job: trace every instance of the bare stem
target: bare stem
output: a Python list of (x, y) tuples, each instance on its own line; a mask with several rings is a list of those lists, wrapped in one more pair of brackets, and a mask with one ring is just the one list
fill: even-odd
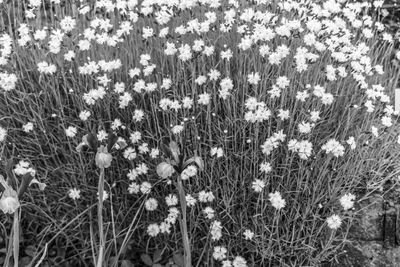
[(100, 175), (98, 187), (98, 200), (99, 198), (98, 207), (98, 220), (99, 234), (100, 244), (98, 258), (96, 267), (102, 267), (103, 261), (103, 257), (105, 245), (104, 235), (103, 228), (103, 218), (102, 214), (103, 206), (103, 202), (104, 182), (104, 168), (100, 168)]
[(19, 229), (19, 209), (18, 209), (14, 211), (13, 230), (13, 249), (14, 267), (18, 267), (19, 263), (19, 241), (20, 243), (19, 236), (20, 236)]
[(191, 257), (190, 244), (189, 240), (187, 227), (186, 210), (186, 201), (185, 194), (182, 182), (180, 175), (178, 175), (177, 182), (179, 195), (182, 214), (182, 215), (180, 219), (180, 225), (183, 242), (184, 254), (184, 266), (187, 267), (191, 267)]

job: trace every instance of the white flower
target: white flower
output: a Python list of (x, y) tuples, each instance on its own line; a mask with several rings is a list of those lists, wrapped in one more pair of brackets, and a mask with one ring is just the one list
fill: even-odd
[(54, 74), (56, 71), (57, 70), (55, 65), (53, 64), (49, 64), (46, 62), (39, 62), (37, 65), (39, 73), (40, 72), (46, 74)]
[(65, 16), (61, 21), (60, 24), (61, 29), (62, 29), (66, 32), (72, 31), (76, 24), (76, 20), (69, 16)]
[(130, 184), (128, 188), (129, 195), (130, 194), (137, 194), (140, 190), (140, 185), (136, 183), (135, 184), (134, 182)]
[(69, 126), (65, 131), (66, 136), (71, 138), (75, 137), (75, 136), (77, 133), (77, 128), (72, 126)]
[(149, 170), (148, 166), (144, 163), (139, 164), (136, 168), (136, 170), (140, 176), (142, 174), (147, 174), (148, 170)]
[(32, 176), (35, 176), (36, 172), (32, 167), (29, 167), (29, 162), (22, 160), (20, 160), (18, 164), (17, 163), (14, 169), (14, 173), (17, 175), (21, 175), (21, 176), (26, 174), (26, 173), (30, 172)]
[(106, 139), (107, 139), (108, 135), (106, 131), (104, 130), (99, 130), (98, 134), (97, 132), (97, 138), (99, 142), (100, 140), (100, 142)]
[(382, 125), (386, 127), (391, 127), (393, 124), (391, 118), (392, 117), (387, 116), (383, 116), (381, 119)]
[(142, 121), (144, 117), (144, 113), (143, 110), (136, 109), (134, 112), (134, 116), (133, 114), (132, 119), (137, 122), (138, 122)]
[(80, 198), (81, 197), (80, 195), (81, 191), (75, 188), (71, 188), (73, 189), (70, 189), (68, 195), (71, 199), (75, 200)]
[(150, 183), (148, 182), (143, 182), (140, 186), (140, 190), (143, 194), (147, 194), (150, 193), (152, 187)]
[(157, 174), (162, 178), (165, 179), (170, 177), (175, 171), (174, 167), (170, 164), (166, 162), (161, 162), (161, 163), (157, 165), (156, 170)]
[(371, 126), (371, 133), (376, 137), (380, 136), (379, 135), (378, 128), (374, 126)]
[(158, 205), (158, 201), (154, 198), (149, 198), (145, 203), (145, 207), (147, 211), (153, 211), (157, 209)]
[(284, 110), (280, 109), (279, 112), (278, 117), (282, 120), (288, 119), (289, 117), (289, 110)]
[(235, 267), (247, 267), (247, 263), (245, 259), (244, 258), (240, 256), (236, 256), (232, 263), (232, 266)]
[(90, 111), (84, 110), (80, 112), (79, 117), (82, 121), (85, 121), (90, 117), (91, 113)]
[(188, 207), (194, 206), (196, 203), (196, 199), (189, 194), (188, 193), (185, 197), (186, 201)]
[(282, 198), (280, 193), (276, 191), (274, 192), (276, 193), (269, 193), (269, 200), (274, 208), (278, 210), (279, 210), (285, 207), (286, 205), (286, 201)]
[(160, 231), (161, 233), (165, 233), (169, 234), (171, 231), (171, 224), (167, 222), (161, 222), (159, 226)]
[(351, 194), (352, 193), (348, 193), (344, 195), (340, 198), (340, 203), (342, 206), (344, 210), (348, 210), (352, 208), (353, 208), (354, 205), (355, 195)]
[(264, 162), (260, 164), (260, 168), (259, 169), (261, 172), (268, 173), (272, 171), (272, 169), (271, 164), (267, 162)]
[(169, 206), (174, 206), (178, 204), (178, 199), (176, 195), (174, 194), (170, 194), (166, 197), (165, 198), (166, 204)]
[(339, 228), (341, 226), (342, 220), (338, 215), (334, 214), (329, 217), (328, 217), (326, 221), (327, 221), (328, 227), (334, 230)]
[(311, 111), (310, 114), (310, 120), (313, 122), (315, 122), (320, 119), (320, 112), (318, 111)]
[(204, 94), (200, 94), (199, 97), (198, 103), (204, 105), (208, 105), (210, 102), (210, 95), (206, 93), (202, 93)]
[(310, 133), (313, 126), (314, 125), (307, 122), (303, 121), (302, 122), (298, 124), (298, 128), (299, 132), (303, 134), (307, 134)]
[(221, 246), (216, 246), (215, 248), (214, 246), (213, 254), (213, 258), (216, 260), (221, 261), (225, 259), (226, 257), (227, 249), (225, 247)]
[[(195, 81), (196, 84), (200, 85), (204, 84), (207, 80), (207, 77), (202, 75), (202, 76), (197, 77)], [(400, 55), (400, 50), (399, 53)]]
[(160, 232), (160, 230), (159, 226), (155, 223), (148, 225), (147, 231), (148, 235), (149, 235), (153, 237), (157, 236)]
[(26, 123), (26, 124), (22, 126), (24, 132), (28, 133), (29, 132), (33, 130), (33, 123), (31, 122), (30, 122)]
[(200, 202), (204, 203), (208, 202), (212, 202), (215, 198), (212, 192), (206, 192), (203, 190), (198, 193), (198, 198)]
[[(103, 201), (107, 200), (109, 196), (108, 192), (104, 190), (103, 193)], [(99, 192), (97, 192), (97, 198), (99, 198)]]
[(243, 234), (245, 239), (248, 240), (249, 240), (253, 239), (254, 235), (254, 234), (251, 230), (247, 229), (246, 229)]
[(261, 79), (259, 73), (257, 72), (255, 73), (248, 74), (248, 82), (253, 85), (257, 85)]
[(172, 127), (171, 132), (176, 135), (180, 134), (184, 129), (184, 126), (182, 125), (174, 125), (176, 126)]
[(131, 169), (128, 173), (127, 175), (128, 179), (132, 181), (135, 180), (136, 180), (136, 179), (139, 175), (138, 171), (135, 169)]
[(333, 139), (329, 139), (328, 142), (321, 147), (322, 150), (325, 150), (326, 154), (331, 153), (336, 157), (343, 156), (345, 151), (345, 149), (343, 145), (342, 145), (337, 141)]
[(3, 129), (0, 125), (0, 142), (3, 142), (5, 140), (7, 133), (7, 131), (4, 127)]
[(350, 136), (346, 142), (348, 144), (353, 151), (356, 147), (356, 144), (355, 139), (352, 135), (351, 138)]
[(191, 177), (195, 176), (197, 173), (197, 168), (195, 166), (191, 165), (190, 164), (187, 168), (182, 171), (181, 176), (182, 180), (186, 180), (190, 178)]
[(213, 147), (212, 149), (211, 147), (211, 153), (210, 151), (211, 156), (217, 155), (216, 156), (217, 158), (222, 157), (224, 153), (222, 148)]
[(206, 218), (211, 220), (212, 219), (213, 219), (215, 215), (215, 211), (210, 207), (205, 207), (203, 211), (204, 215), (205, 213)]
[(222, 267), (232, 267), (232, 262), (229, 260), (225, 260), (220, 263), (222, 263)]
[(158, 157), (160, 153), (159, 149), (155, 148), (152, 148), (150, 152), (150, 157), (153, 158), (153, 159)]
[(133, 144), (137, 143), (141, 138), (142, 137), (140, 132), (138, 131), (134, 131), (136, 132), (131, 133), (130, 138), (130, 140), (132, 143)]
[(217, 221), (213, 221), (211, 224), (211, 237), (213, 241), (219, 240), (222, 236), (222, 227), (221, 222)]
[(252, 184), (252, 188), (254, 191), (258, 193), (262, 191), (265, 186), (265, 182), (259, 179), (255, 179)]

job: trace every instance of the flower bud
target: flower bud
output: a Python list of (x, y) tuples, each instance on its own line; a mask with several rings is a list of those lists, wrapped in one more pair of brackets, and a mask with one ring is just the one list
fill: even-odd
[(98, 148), (95, 158), (96, 165), (100, 168), (107, 168), (111, 166), (112, 156), (110, 153), (108, 153), (107, 147), (106, 147), (102, 145)]
[(175, 170), (172, 165), (166, 162), (161, 162), (161, 163), (157, 165), (156, 171), (159, 176), (164, 179), (170, 177), (175, 171)]
[(1, 184), (5, 187), (5, 190), (4, 190), (0, 199), (0, 210), (2, 210), (5, 214), (9, 213), (11, 214), (15, 212), (20, 206), (20, 205), (16, 191), (9, 187), (4, 180), (4, 178), (0, 175)]

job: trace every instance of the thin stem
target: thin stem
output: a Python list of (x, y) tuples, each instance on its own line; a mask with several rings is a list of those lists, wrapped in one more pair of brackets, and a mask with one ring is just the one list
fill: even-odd
[(18, 209), (14, 212), (13, 229), (13, 253), (14, 263), (14, 267), (18, 267), (19, 263), (19, 222), (19, 209)]
[(182, 234), (183, 245), (184, 251), (184, 266), (187, 267), (191, 267), (191, 257), (190, 244), (189, 240), (187, 227), (186, 212), (186, 199), (181, 177), (178, 174), (177, 183), (181, 207), (182, 215), (180, 219), (180, 226)]
[(97, 265), (95, 266), (99, 267), (102, 267), (103, 261), (103, 257), (105, 244), (103, 228), (103, 217), (102, 213), (103, 207), (103, 202), (104, 182), (104, 168), (100, 168), (100, 177), (98, 187), (98, 195), (99, 200), (98, 205), (98, 220), (100, 245), (99, 250)]

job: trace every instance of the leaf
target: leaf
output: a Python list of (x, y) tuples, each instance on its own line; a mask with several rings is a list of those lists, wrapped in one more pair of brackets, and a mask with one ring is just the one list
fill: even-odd
[(13, 161), (12, 159), (8, 159), (6, 163), (5, 169), (7, 177), (7, 179), (11, 185), (13, 187), (11, 188), (16, 188), (16, 178), (13, 172)]
[(126, 146), (127, 148), (127, 144), (125, 140), (119, 140), (115, 143), (119, 146), (119, 150), (120, 148), (121, 150), (125, 148)]
[(31, 257), (26, 256), (24, 257), (23, 257), (20, 259), (18, 264), (20, 264), (17, 266), (28, 266), (31, 261)]
[(131, 261), (127, 260), (122, 260), (121, 265), (121, 267), (134, 267), (134, 265)]
[(179, 147), (177, 143), (173, 141), (171, 141), (169, 145), (170, 150), (175, 161), (179, 164), (180, 160), (179, 156), (180, 154)]
[(21, 198), (30, 184), (33, 178), (32, 174), (29, 172), (28, 172), (22, 176), (22, 182), (19, 188), (18, 197), (19, 198)]
[(204, 170), (204, 164), (203, 160), (199, 157), (198, 156), (194, 156), (187, 160), (184, 164), (184, 168), (190, 164), (194, 162), (195, 162), (201, 172), (202, 171)]
[(118, 139), (118, 137), (113, 133), (112, 133), (109, 135), (107, 147), (108, 151), (111, 151), (112, 147), (114, 146)]
[(162, 265), (157, 263), (155, 264), (153, 264), (152, 267), (162, 267)]
[(148, 266), (152, 266), (153, 262), (151, 258), (148, 254), (142, 254), (141, 256), (141, 260)]
[(174, 263), (181, 267), (184, 267), (184, 262), (182, 254), (178, 253), (174, 253), (176, 254), (173, 254), (173, 257)]
[[(159, 262), (162, 258), (162, 250), (158, 249), (154, 252), (153, 258), (153, 262), (155, 263)], [(154, 267), (154, 265), (152, 266)]]
[(27, 255), (33, 258), (36, 254), (36, 248), (32, 245), (30, 245), (26, 247), (24, 251), (26, 255)]
[(87, 136), (86, 137), (86, 140), (89, 146), (96, 152), (97, 152), (98, 142), (97, 137), (92, 134), (93, 133), (88, 133), (88, 134), (83, 137)]
[(161, 143), (160, 147), (162, 151), (167, 158), (171, 158), (173, 157), (169, 147), (163, 143)]
[(195, 155), (194, 160), (198, 166), (200, 171), (203, 171), (204, 169), (204, 163), (202, 159), (203, 158), (201, 158), (197, 156), (196, 157)]

